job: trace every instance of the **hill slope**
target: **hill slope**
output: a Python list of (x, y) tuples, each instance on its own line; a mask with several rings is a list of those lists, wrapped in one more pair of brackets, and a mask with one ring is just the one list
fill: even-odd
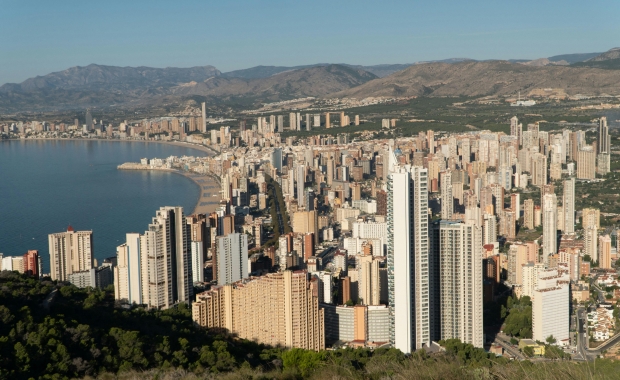
[(496, 61), (482, 62), (469, 61), (452, 64), (436, 63), (415, 65), (387, 77), (375, 80), (355, 88), (329, 95), (333, 97), (349, 97), (362, 98), (370, 96), (460, 96), (506, 95), (515, 94), (520, 91), (524, 94), (534, 89), (545, 88), (562, 88), (569, 94), (583, 93), (594, 94), (608, 93), (613, 94), (620, 94), (620, 76), (611, 71), (592, 68), (582, 68), (562, 66), (531, 66), (520, 64), (513, 64), (506, 61)]
[(217, 77), (210, 78), (203, 82), (186, 84), (173, 88), (172, 95), (197, 95), (220, 98), (245, 97), (274, 101), (310, 96), (321, 96), (355, 87), (377, 78), (374, 74), (361, 70), (339, 65), (329, 65), (282, 72), (265, 78), (253, 79)]

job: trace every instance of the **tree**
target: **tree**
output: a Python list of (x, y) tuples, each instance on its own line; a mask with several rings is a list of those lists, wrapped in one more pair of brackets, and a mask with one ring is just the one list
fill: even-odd
[(532, 346), (527, 346), (522, 349), (523, 353), (528, 357), (533, 357), (534, 355), (534, 350)]
[(551, 344), (555, 344), (557, 340), (552, 336), (554, 335), (551, 335), (546, 338), (546, 342), (551, 345)]

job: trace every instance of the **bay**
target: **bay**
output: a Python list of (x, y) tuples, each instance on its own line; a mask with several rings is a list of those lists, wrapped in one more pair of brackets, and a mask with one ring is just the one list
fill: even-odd
[(104, 258), (116, 256), (116, 246), (123, 243), (127, 232), (144, 232), (159, 206), (183, 206), (186, 215), (192, 212), (200, 193), (200, 187), (189, 179), (179, 174), (167, 172), (118, 170), (117, 166), (125, 162), (137, 162), (142, 158), (161, 158), (186, 155), (205, 156), (205, 152), (187, 147), (157, 143), (114, 141), (78, 140), (11, 140), (0, 142), (0, 252), (7, 256), (23, 255), (27, 250), (37, 249), (42, 258), (44, 273), (49, 273), (49, 261), (48, 234), (65, 231), (70, 224), (76, 230), (93, 230), (94, 257), (101, 263)]

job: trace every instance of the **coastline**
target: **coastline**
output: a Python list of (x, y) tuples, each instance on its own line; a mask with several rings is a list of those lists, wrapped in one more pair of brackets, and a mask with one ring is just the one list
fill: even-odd
[[(146, 169), (134, 169), (137, 170), (155, 170), (173, 172), (182, 175), (191, 180), (199, 187), (199, 195), (193, 210), (193, 214), (208, 214), (215, 211), (220, 201), (220, 186), (214, 179), (207, 175), (201, 175), (197, 173), (187, 173), (172, 169), (155, 169), (150, 168)], [(194, 144), (175, 141), (141, 140), (93, 139), (67, 138), (33, 138), (31, 139), (20, 139), (0, 140), (0, 142), (5, 141), (98, 141), (115, 142), (138, 143), (156, 143), (172, 145), (193, 149), (206, 153), (207, 156), (212, 156), (216, 153), (207, 147)], [(119, 169), (123, 171), (128, 169)]]
[(153, 143), (173, 145), (197, 150), (202, 152), (207, 153), (208, 156), (212, 156), (216, 154), (215, 151), (202, 145), (184, 142), (176, 141), (150, 140), (132, 140), (110, 139), (98, 139), (76, 138), (30, 138), (26, 139), (12, 139), (0, 140), (0, 142), (21, 141), (90, 141), (96, 141), (115, 142), (138, 143)]
[(220, 191), (220, 187), (214, 179), (208, 175), (203, 175), (196, 173), (185, 172), (174, 169), (144, 167), (138, 164), (130, 163), (118, 165), (117, 170), (138, 171), (158, 171), (175, 173), (181, 175), (182, 175), (191, 180), (200, 188), (199, 196), (192, 214), (205, 214), (207, 215), (215, 211), (220, 202), (221, 198), (219, 195)]

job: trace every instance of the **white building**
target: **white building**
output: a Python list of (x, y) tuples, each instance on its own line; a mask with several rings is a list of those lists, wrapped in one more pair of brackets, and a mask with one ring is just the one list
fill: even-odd
[(390, 340), (394, 347), (405, 353), (428, 346), (435, 337), (434, 306), (431, 302), (433, 290), (430, 286), (430, 274), (434, 272), (433, 263), (429, 263), (428, 200), (428, 172), (425, 168), (405, 166), (396, 168), (388, 177), (388, 290), (390, 310)]
[(543, 227), (543, 261), (547, 266), (549, 263), (549, 256), (555, 254), (557, 251), (557, 198), (555, 194), (545, 194), (542, 199)]
[(533, 339), (538, 341), (545, 342), (548, 337), (552, 335), (557, 341), (561, 345), (563, 341), (567, 342), (570, 337), (569, 329), (570, 319), (570, 310), (569, 306), (570, 300), (569, 278), (567, 273), (558, 273), (557, 269), (538, 272), (538, 286), (534, 293), (532, 309), (532, 321)]
[(218, 237), (217, 260), (217, 279), (218, 285), (224, 285), (232, 283), (248, 277), (248, 249), (247, 234), (231, 233), (226, 236)]

